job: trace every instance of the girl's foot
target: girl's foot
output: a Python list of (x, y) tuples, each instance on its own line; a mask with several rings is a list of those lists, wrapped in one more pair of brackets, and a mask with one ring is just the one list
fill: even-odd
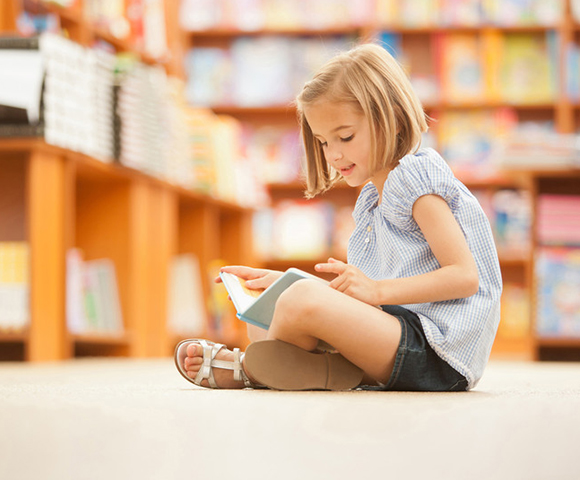
[[(195, 379), (203, 365), (203, 348), (199, 343), (193, 342), (186, 347), (186, 356), (183, 361), (183, 366), (188, 377), (192, 379)], [(213, 368), (213, 375), (218, 388), (225, 389), (240, 389), (245, 388), (243, 380), (234, 380), (234, 371), (220, 368)], [(215, 360), (233, 362), (234, 360), (234, 353), (226, 348), (222, 348), (215, 356)], [(205, 379), (200, 384), (205, 387), (210, 387), (209, 380)]]

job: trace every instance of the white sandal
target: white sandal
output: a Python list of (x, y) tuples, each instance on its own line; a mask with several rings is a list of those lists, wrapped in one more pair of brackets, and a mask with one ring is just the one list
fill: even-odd
[[(218, 353), (221, 349), (226, 348), (224, 344), (219, 344), (203, 339), (188, 339), (180, 342), (176, 347), (174, 357), (175, 363), (178, 370), (183, 377), (190, 382), (203, 387), (207, 387), (202, 385), (202, 381), (207, 379), (211, 388), (220, 388), (215, 381), (213, 373), (213, 368), (217, 368), (233, 370), (233, 378), (237, 381), (243, 381), (246, 387), (254, 387), (243, 370), (242, 363), (244, 355), (239, 348), (233, 348), (234, 357), (234, 361), (219, 360), (215, 358)], [(190, 343), (196, 343), (202, 346), (203, 350), (203, 363), (196, 377), (194, 378), (189, 377), (184, 367), (184, 361), (187, 356), (186, 350)]]

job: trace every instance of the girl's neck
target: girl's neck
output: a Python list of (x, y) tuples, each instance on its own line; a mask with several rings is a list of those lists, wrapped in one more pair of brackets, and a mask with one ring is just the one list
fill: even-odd
[(371, 181), (374, 185), (379, 195), (379, 199), (378, 204), (382, 203), (382, 196), (384, 184), (391, 170), (382, 170), (377, 172), (371, 179)]

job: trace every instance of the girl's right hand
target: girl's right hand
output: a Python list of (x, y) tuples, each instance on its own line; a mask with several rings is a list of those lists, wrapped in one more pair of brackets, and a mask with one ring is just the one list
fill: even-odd
[[(245, 280), (246, 281), (245, 285), (250, 289), (254, 289), (258, 290), (267, 288), (276, 280), (282, 276), (283, 272), (265, 269), (260, 269), (244, 266), (236, 266), (226, 266), (219, 269), (221, 271), (233, 274)], [(221, 279), (219, 276), (215, 278), (215, 283), (220, 283)]]

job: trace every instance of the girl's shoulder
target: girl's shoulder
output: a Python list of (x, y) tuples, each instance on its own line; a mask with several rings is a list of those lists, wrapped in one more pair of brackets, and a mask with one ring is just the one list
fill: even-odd
[(383, 215), (393, 223), (410, 228), (412, 216), (413, 205), (418, 198), (424, 195), (435, 194), (445, 199), (451, 208), (455, 209), (460, 203), (460, 191), (458, 183), (449, 166), (438, 152), (430, 148), (426, 148), (402, 158), (399, 163), (389, 174), (383, 188), (381, 211)]
[(408, 173), (427, 174), (431, 174), (436, 173), (448, 175), (453, 175), (449, 166), (440, 154), (435, 150), (431, 148), (425, 148), (413, 153), (409, 154), (400, 159), (399, 163), (393, 170), (389, 176), (392, 180), (400, 180), (400, 177)]

